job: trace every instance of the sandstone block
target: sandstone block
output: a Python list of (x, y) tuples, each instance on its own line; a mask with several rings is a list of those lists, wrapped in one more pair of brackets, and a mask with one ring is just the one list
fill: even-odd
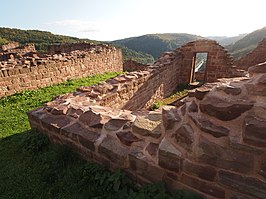
[(198, 106), (195, 102), (194, 100), (193, 100), (188, 108), (188, 111), (191, 112), (198, 112)]
[(247, 101), (238, 100), (234, 101), (226, 101), (219, 98), (213, 97), (208, 97), (210, 98), (205, 98), (200, 104), (200, 110), (204, 113), (217, 118), (223, 121), (229, 121), (235, 119), (241, 115), (243, 113), (249, 110), (254, 106), (251, 102)]
[(123, 168), (127, 167), (127, 161), (128, 149), (120, 144), (119, 141), (111, 136), (107, 136), (102, 142), (99, 146), (98, 152), (110, 160), (114, 163), (121, 166), (121, 168)]
[(176, 123), (180, 122), (181, 120), (181, 118), (177, 111), (179, 110), (175, 107), (168, 106), (164, 106), (162, 110), (162, 118), (163, 124), (166, 130), (172, 129)]
[(199, 128), (201, 130), (206, 133), (213, 135), (215, 137), (220, 138), (218, 137), (228, 136), (229, 134), (229, 130), (227, 128), (220, 126), (218, 126), (208, 120), (200, 118), (196, 118), (194, 115), (190, 115), (190, 116), (193, 121)]
[(260, 118), (247, 116), (245, 119), (244, 124), (244, 128), (243, 139), (245, 143), (251, 144), (255, 146), (262, 147), (266, 147), (266, 120), (264, 120)]
[(208, 165), (203, 165), (195, 163), (189, 162), (191, 161), (185, 160), (183, 166), (183, 171), (190, 175), (193, 175), (205, 180), (212, 181), (214, 181), (217, 171), (212, 167)]
[(164, 173), (163, 170), (159, 167), (155, 165), (147, 159), (145, 155), (141, 152), (137, 150), (134, 151), (133, 151), (129, 154), (129, 158), (130, 168), (132, 168), (138, 174), (152, 182), (158, 182), (162, 181)]
[(129, 131), (125, 132), (119, 132), (116, 134), (120, 141), (124, 144), (129, 146), (134, 142), (142, 141), (141, 140), (141, 139), (137, 137)]
[(74, 120), (70, 118), (65, 116), (66, 115), (52, 115), (48, 114), (50, 115), (46, 115), (42, 118), (41, 123), (44, 129), (48, 130), (46, 131), (54, 132), (59, 134), (60, 133), (60, 129), (65, 126), (69, 124), (69, 123)]
[(181, 178), (181, 181), (185, 184), (195, 189), (200, 191), (213, 197), (220, 198), (222, 199), (225, 198), (225, 191), (221, 188), (214, 184), (209, 182), (203, 181), (197, 178), (184, 174), (183, 174)]
[(155, 138), (159, 138), (161, 135), (161, 121), (153, 121), (143, 116), (137, 116), (137, 117), (135, 121), (132, 126), (132, 129), (134, 134), (138, 134), (144, 136), (149, 136)]
[(159, 165), (162, 167), (175, 172), (179, 172), (180, 171), (182, 167), (183, 161), (182, 153), (174, 146), (168, 141), (164, 138), (160, 144), (159, 147), (159, 157), (158, 155), (159, 161)]
[(104, 124), (108, 122), (111, 118), (110, 116), (99, 113), (97, 113), (91, 110), (89, 110), (85, 112), (79, 117), (79, 121), (86, 125), (90, 126), (88, 127), (98, 128), (102, 128)]
[(219, 176), (219, 183), (237, 191), (253, 196), (259, 199), (265, 199), (266, 193), (266, 183), (258, 179), (252, 177), (248, 177), (241, 175), (236, 174), (231, 172), (221, 170), (218, 174)]
[(198, 150), (197, 154), (199, 161), (203, 163), (212, 165), (217, 167), (220, 168), (228, 169), (234, 171), (243, 173), (247, 173), (252, 171), (254, 167), (254, 156), (250, 154), (240, 151), (223, 147), (211, 142), (204, 138), (201, 138), (198, 146)]
[(117, 118), (112, 118), (114, 119), (110, 119), (105, 125), (104, 128), (108, 131), (116, 131), (122, 128), (123, 128), (123, 127), (128, 121), (128, 120)]
[(185, 149), (191, 152), (192, 150), (192, 145), (194, 142), (194, 132), (190, 124), (184, 124), (178, 129), (176, 131), (174, 135), (177, 143)]
[(77, 122), (73, 124), (64, 128), (62, 128), (61, 133), (62, 135), (67, 137), (76, 142), (78, 142), (84, 147), (89, 149), (90, 150), (95, 151), (95, 147), (94, 144), (96, 140), (100, 137), (100, 134), (95, 132), (90, 131), (83, 127), (80, 123)]

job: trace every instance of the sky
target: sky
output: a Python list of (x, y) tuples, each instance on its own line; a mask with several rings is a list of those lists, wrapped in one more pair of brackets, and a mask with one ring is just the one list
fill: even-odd
[(160, 33), (185, 33), (194, 34), (202, 36), (234, 36), (244, 33), (248, 33), (266, 26), (266, 18), (265, 14), (266, 0), (180, 0), (47, 0), (43, 1), (33, 0), (1, 0), (0, 23), (0, 27), (4, 27), (17, 28), (26, 30), (31, 29), (35, 29), (49, 31), (55, 34), (59, 34), (103, 41), (108, 41), (147, 34)]

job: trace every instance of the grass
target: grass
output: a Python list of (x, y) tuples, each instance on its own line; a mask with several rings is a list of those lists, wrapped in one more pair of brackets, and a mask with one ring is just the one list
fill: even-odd
[(70, 81), (60, 84), (32, 91), (27, 91), (0, 99), (0, 199), (20, 199), (37, 198), (41, 199), (68, 198), (92, 198), (97, 199), (106, 198), (110, 199), (129, 198), (144, 198), (175, 198), (179, 199), (184, 198), (196, 198), (193, 194), (182, 191), (169, 193), (165, 188), (163, 183), (147, 185), (142, 187), (137, 186), (126, 177), (123, 172), (119, 171), (112, 173), (107, 170), (104, 166), (86, 162), (73, 152), (64, 146), (51, 144), (46, 136), (30, 129), (26, 114), (26, 112), (42, 105), (57, 95), (73, 91), (79, 86), (84, 85), (91, 85), (107, 79), (116, 75), (116, 73), (106, 73), (106, 74)]
[(154, 110), (158, 109), (162, 106), (164, 105), (168, 105), (184, 97), (188, 94), (189, 90), (190, 89), (191, 89), (189, 85), (179, 85), (175, 90), (172, 95), (168, 97), (161, 100), (156, 100), (154, 104), (152, 105), (151, 109)]

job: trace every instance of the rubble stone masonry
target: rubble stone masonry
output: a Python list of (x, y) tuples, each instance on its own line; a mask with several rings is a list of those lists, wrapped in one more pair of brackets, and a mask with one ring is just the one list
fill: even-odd
[[(241, 77), (230, 79), (223, 78), (214, 83), (206, 83), (201, 87), (191, 91), (188, 97), (184, 99), (176, 106), (166, 106), (156, 111), (139, 110), (144, 106), (142, 101), (148, 94), (148, 90), (152, 90), (153, 86), (146, 90), (145, 81), (151, 80), (153, 85), (157, 82), (162, 83), (169, 74), (159, 67), (151, 67), (148, 71), (134, 72), (121, 75), (106, 82), (93, 87), (82, 87), (76, 92), (60, 96), (53, 101), (48, 103), (44, 106), (29, 112), (28, 115), (31, 126), (48, 135), (51, 141), (69, 146), (87, 160), (107, 165), (111, 170), (122, 169), (137, 182), (146, 183), (164, 181), (170, 189), (187, 189), (197, 193), (204, 198), (211, 199), (215, 198), (238, 199), (262, 199), (266, 198), (266, 81), (266, 62), (249, 68), (249, 77)], [(139, 96), (130, 105), (126, 103), (129, 90), (133, 96)], [(157, 92), (158, 97), (164, 92)], [(162, 86), (160, 91), (166, 88)], [(159, 74), (163, 75), (160, 79)]]
[(13, 44), (9, 48), (5, 47), (6, 51), (1, 53), (2, 61), (0, 61), (0, 97), (10, 95), (25, 90), (30, 90), (52, 85), (71, 79), (85, 77), (106, 72), (119, 71), (123, 71), (122, 54), (120, 49), (117, 49), (108, 45), (87, 45), (88, 48), (84, 48), (82, 51), (72, 48), (70, 52), (66, 53), (47, 55), (38, 55), (35, 50), (34, 45), (27, 45), (23, 48), (10, 48), (17, 45)]

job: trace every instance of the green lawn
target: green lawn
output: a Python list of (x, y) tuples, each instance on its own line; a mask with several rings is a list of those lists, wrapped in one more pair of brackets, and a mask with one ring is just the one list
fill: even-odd
[(172, 193), (166, 191), (163, 183), (148, 185), (140, 187), (133, 183), (120, 171), (110, 172), (103, 166), (92, 163), (88, 163), (83, 160), (76, 154), (63, 146), (55, 145), (50, 143), (47, 137), (35, 131), (30, 129), (26, 114), (26, 112), (42, 105), (57, 95), (73, 91), (79, 86), (84, 85), (91, 85), (115, 76), (117, 73), (106, 73), (106, 74), (70, 81), (61, 84), (40, 89), (33, 91), (27, 91), (0, 99), (0, 199), (11, 198), (23, 198), (21, 199), (34, 198), (44, 199), (51, 198), (98, 198), (141, 198), (197, 198), (189, 193), (181, 191)]

